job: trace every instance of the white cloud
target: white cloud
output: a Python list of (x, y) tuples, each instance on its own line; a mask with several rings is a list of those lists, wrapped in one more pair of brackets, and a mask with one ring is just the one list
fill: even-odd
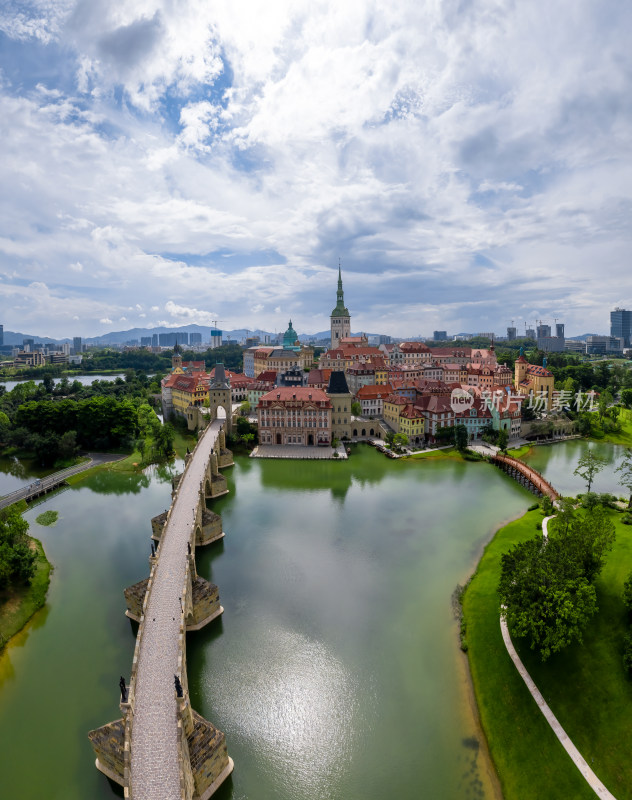
[[(50, 42), (45, 82), (31, 87), (18, 62), (0, 86), (0, 118), (7, 120), (1, 165), (0, 294), (16, 299), (7, 305), (5, 328), (32, 321), (62, 336), (77, 314), (85, 321), (84, 336), (102, 319), (143, 324), (145, 308), (156, 318), (162, 308), (168, 325), (212, 324), (216, 310), (224, 328), (248, 326), (250, 312), (271, 329), (283, 313), (307, 330), (325, 329), (334, 298), (336, 266), (342, 255), (346, 297), (358, 328), (404, 335), (438, 327), (474, 328), (485, 313), (500, 332), (509, 317), (539, 313), (565, 316), (569, 331), (606, 330), (609, 306), (630, 303), (628, 271), (632, 198), (630, 56), (626, 35), (632, 10), (608, 1), (598, 16), (588, 1), (507, 5), (488, 0), (473, 4), (442, 4), (300, 1), (231, 3), (98, 0), (21, 3), (14, 23), (0, 12), (0, 27), (28, 48), (29, 41)], [(63, 79), (69, 68), (77, 77), (78, 98)], [(609, 282), (599, 280), (607, 265)]]

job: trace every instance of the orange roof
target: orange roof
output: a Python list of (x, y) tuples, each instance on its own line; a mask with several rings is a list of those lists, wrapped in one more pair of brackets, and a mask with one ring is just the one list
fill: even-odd
[(356, 397), (360, 399), (368, 399), (387, 398), (392, 392), (392, 387), (390, 384), (380, 385), (370, 384), (361, 387), (356, 394)]

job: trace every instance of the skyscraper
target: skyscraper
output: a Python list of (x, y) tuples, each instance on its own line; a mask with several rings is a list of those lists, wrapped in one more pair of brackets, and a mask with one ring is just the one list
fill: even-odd
[(631, 347), (632, 329), (632, 311), (616, 307), (610, 314), (611, 322), (611, 329), (610, 336), (623, 339), (625, 347)]
[(331, 314), (331, 349), (335, 348), (339, 343), (340, 339), (350, 336), (350, 315), (348, 310), (344, 305), (344, 296), (341, 275), (341, 270), (339, 265), (339, 273), (337, 295), (337, 303)]
[(72, 350), (74, 355), (81, 354), (82, 350), (82, 337), (73, 337), (73, 346)]

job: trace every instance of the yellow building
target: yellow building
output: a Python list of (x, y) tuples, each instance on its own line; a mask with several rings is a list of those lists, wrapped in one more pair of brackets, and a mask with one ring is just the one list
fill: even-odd
[(410, 443), (418, 444), (422, 441), (425, 433), (425, 416), (414, 405), (408, 404), (400, 411), (399, 418), (399, 433), (405, 434), (408, 438)]
[(171, 385), (171, 397), (173, 410), (186, 417), (186, 411), (189, 405), (202, 406), (209, 396), (209, 376), (177, 374), (171, 376), (172, 380)]
[(546, 358), (542, 366), (530, 364), (524, 357), (521, 348), (521, 353), (515, 364), (514, 386), (517, 393), (527, 397), (532, 398), (531, 403), (538, 410), (550, 410), (553, 402), (554, 382), (554, 376), (546, 367)]
[(387, 366), (380, 366), (382, 367), (375, 366), (375, 385), (386, 385), (388, 382), (389, 372)]
[(384, 399), (383, 408), (383, 417), (385, 422), (396, 432), (400, 432), (400, 412), (411, 402), (402, 396), (393, 394)]

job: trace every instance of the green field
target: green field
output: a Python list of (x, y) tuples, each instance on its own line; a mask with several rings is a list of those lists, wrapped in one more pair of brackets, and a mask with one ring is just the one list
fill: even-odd
[[(536, 524), (543, 519), (538, 509), (500, 529), (487, 547), (465, 595), (463, 604), (470, 666), (481, 719), (506, 800), (591, 798), (595, 796), (550, 729), (507, 654), (500, 632), (497, 587), (500, 574), (500, 557), (514, 544), (536, 536)], [(624, 579), (632, 570), (632, 531), (621, 523), (613, 511), (618, 538), (597, 583), (599, 611), (586, 631), (583, 645), (574, 645), (544, 663), (525, 645), (516, 647), (538, 687), (570, 737), (597, 775), (618, 799), (632, 798), (632, 761), (629, 754), (632, 683), (624, 674), (622, 663), (622, 639), (628, 625), (620, 595)]]

